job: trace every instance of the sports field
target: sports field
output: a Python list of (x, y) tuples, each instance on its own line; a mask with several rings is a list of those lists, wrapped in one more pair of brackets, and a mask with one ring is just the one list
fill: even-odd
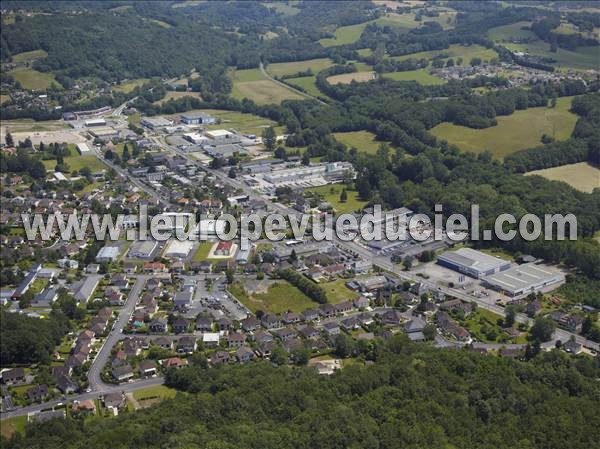
[(600, 168), (585, 162), (572, 164), (545, 169), (528, 172), (526, 175), (538, 175), (554, 181), (561, 181), (565, 182), (574, 188), (581, 191), (591, 193), (594, 188), (600, 188)]
[(279, 63), (275, 63), (269, 64), (266, 68), (267, 72), (274, 77), (280, 77), (286, 75), (293, 75), (300, 72), (304, 72), (310, 69), (315, 76), (320, 71), (326, 68), (333, 66), (333, 62), (328, 58), (319, 58), (310, 60)]
[(35, 70), (27, 68), (18, 68), (8, 72), (15, 80), (20, 82), (23, 88), (34, 90), (44, 90), (50, 87), (53, 83), (60, 88), (60, 84), (57, 82), (52, 73), (45, 73)]
[(376, 76), (375, 72), (371, 71), (366, 72), (359, 72), (347, 73), (331, 76), (327, 78), (328, 82), (333, 85), (340, 84), (348, 84), (353, 81), (360, 82), (364, 82), (373, 80)]
[(448, 123), (441, 123), (429, 131), (440, 139), (446, 140), (463, 150), (478, 153), (489, 150), (499, 159), (520, 149), (535, 147), (540, 145), (540, 139), (543, 134), (554, 136), (555, 140), (564, 140), (569, 137), (576, 123), (577, 116), (569, 111), (572, 97), (563, 97), (558, 99), (556, 108), (538, 107), (515, 112), (511, 115), (497, 117), (498, 125), (484, 129), (473, 129)]
[(270, 80), (263, 76), (259, 69), (248, 69), (246, 70), (235, 70), (230, 73), (233, 84), (232, 97), (241, 100), (245, 98), (251, 99), (258, 104), (278, 104), (285, 100), (301, 100), (305, 98)]
[(416, 81), (420, 84), (425, 85), (438, 85), (446, 83), (443, 79), (437, 77), (430, 74), (424, 69), (417, 70), (398, 72), (385, 73), (381, 75), (383, 78), (387, 78), (392, 79), (398, 81)]

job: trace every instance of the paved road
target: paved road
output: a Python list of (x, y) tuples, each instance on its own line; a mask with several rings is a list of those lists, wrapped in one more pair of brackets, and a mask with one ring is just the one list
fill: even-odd
[(325, 105), (328, 104), (319, 99), (305, 92), (303, 92), (289, 85), (275, 79), (265, 70), (264, 66), (261, 61), (259, 66), (261, 73), (267, 78), (273, 82), (285, 88), (286, 89), (291, 91), (306, 98), (317, 101), (320, 105)]
[[(500, 315), (505, 316), (505, 309), (497, 304), (491, 297), (475, 297), (460, 289), (441, 286), (420, 277), (413, 273), (404, 271), (387, 257), (375, 254), (368, 249), (352, 241), (341, 241), (333, 232), (333, 242), (340, 248), (356, 254), (393, 274), (402, 280), (423, 283), (432, 290), (437, 290), (449, 295), (469, 302), (474, 301), (480, 307)], [(270, 208), (282, 214), (299, 216), (300, 212), (279, 203), (272, 203), (269, 198), (257, 193), (248, 185), (238, 179), (229, 178), (224, 172), (206, 167), (201, 165), (198, 161), (174, 147), (161, 143), (164, 148), (177, 153), (200, 166), (204, 170), (214, 175), (221, 181), (241, 190), (251, 198), (266, 201)], [(562, 329), (557, 329), (550, 344), (553, 345), (555, 340), (568, 341), (572, 336), (584, 346), (600, 352), (600, 344), (587, 339), (581, 336)], [(532, 324), (533, 320), (523, 314), (517, 314), (516, 322)]]
[(123, 307), (119, 312), (119, 315), (112, 329), (94, 360), (90, 368), (88, 375), (89, 386), (94, 391), (103, 391), (110, 385), (103, 382), (101, 378), (101, 373), (108, 361), (110, 357), (112, 349), (120, 340), (124, 338), (123, 329), (127, 324), (134, 310), (146, 282), (151, 276), (147, 275), (138, 276), (133, 286)]

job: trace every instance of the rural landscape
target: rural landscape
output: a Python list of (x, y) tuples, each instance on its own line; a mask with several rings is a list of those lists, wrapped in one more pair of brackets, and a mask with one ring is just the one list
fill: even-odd
[(600, 432), (600, 1), (446, 0), (267, 1), (139, 0), (70, 1), (4, 0), (0, 10), (0, 444), (3, 449), (153, 448), (584, 449), (599, 447)]

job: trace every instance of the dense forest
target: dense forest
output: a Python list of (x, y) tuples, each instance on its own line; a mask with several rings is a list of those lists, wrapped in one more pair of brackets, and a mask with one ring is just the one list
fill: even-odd
[(17, 313), (12, 313), (1, 310), (0, 315), (0, 361), (3, 366), (15, 363), (34, 363), (43, 362), (48, 363), (54, 349), (60, 342), (62, 338), (70, 329), (68, 318), (59, 311), (53, 311), (47, 318), (42, 320)]
[(557, 351), (539, 354), (528, 362), (474, 354), (464, 350), (436, 350), (423, 345), (409, 343), (406, 336), (399, 335), (386, 342), (376, 340), (370, 344), (367, 357), (376, 363), (366, 367), (351, 365), (329, 377), (318, 376), (311, 368), (276, 367), (266, 362), (206, 369), (198, 365), (168, 372), (166, 384), (185, 392), (152, 408), (131, 413), (124, 412), (115, 418), (86, 420), (68, 419), (26, 426), (27, 439), (17, 435), (2, 444), (5, 449), (29, 448), (154, 448), (323, 448), (445, 448), (452, 447), (490, 449), (516, 448), (579, 449), (595, 447), (600, 438), (600, 388), (596, 380), (600, 374), (599, 359), (570, 357)]

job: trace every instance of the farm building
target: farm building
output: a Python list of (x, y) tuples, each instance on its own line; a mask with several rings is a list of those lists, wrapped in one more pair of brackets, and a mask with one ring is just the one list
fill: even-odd
[(564, 275), (560, 272), (530, 263), (514, 267), (505, 271), (499, 272), (482, 278), (483, 283), (487, 286), (510, 296), (519, 296), (531, 293), (539, 290), (545, 287), (555, 285), (557, 286), (565, 280)]
[(438, 264), (456, 271), (478, 279), (481, 277), (491, 275), (510, 268), (510, 262), (469, 248), (462, 248), (456, 251), (446, 252), (438, 257)]

